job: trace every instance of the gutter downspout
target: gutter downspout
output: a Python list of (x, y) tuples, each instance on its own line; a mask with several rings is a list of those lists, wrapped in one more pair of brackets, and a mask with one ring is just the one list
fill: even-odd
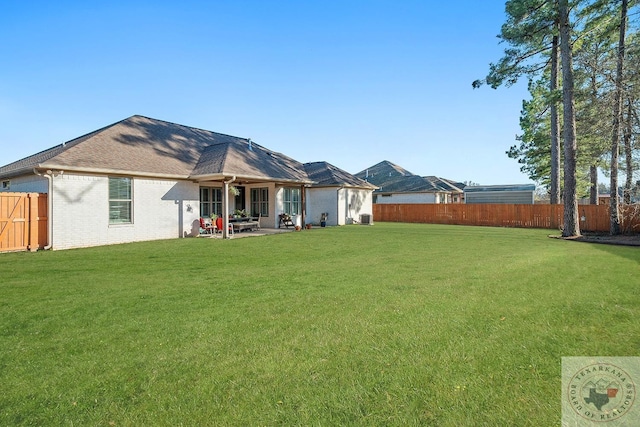
[(228, 211), (229, 203), (229, 184), (236, 180), (235, 174), (230, 180), (226, 181), (223, 180), (223, 193), (224, 191), (223, 198), (223, 224), (222, 237), (226, 239), (229, 238), (229, 215)]
[(305, 185), (301, 185), (301, 229), (305, 229), (306, 217), (306, 189)]
[(340, 222), (340, 204), (341, 190), (345, 189), (344, 185), (341, 185), (337, 190), (337, 201), (336, 205), (337, 207), (336, 220), (336, 224), (337, 226), (341, 225)]
[(53, 246), (52, 241), (53, 235), (52, 218), (53, 186), (53, 173), (49, 174), (50, 173), (43, 174), (39, 172), (34, 167), (33, 171), (36, 175), (47, 178), (48, 182), (48, 189), (47, 212), (47, 235), (48, 233), (47, 241), (47, 245), (42, 250), (49, 250)]

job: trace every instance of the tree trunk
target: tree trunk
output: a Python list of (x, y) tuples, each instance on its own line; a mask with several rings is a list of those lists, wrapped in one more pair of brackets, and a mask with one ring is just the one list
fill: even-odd
[(552, 96), (552, 102), (550, 107), (551, 125), (551, 165), (550, 188), (550, 204), (560, 204), (560, 152), (561, 148), (560, 137), (560, 128), (558, 110), (558, 105), (553, 94), (558, 88), (558, 71), (559, 55), (558, 46), (559, 40), (558, 36), (554, 36), (552, 43), (551, 68), (551, 82), (550, 89)]
[(632, 129), (632, 123), (633, 119), (632, 114), (632, 101), (627, 99), (627, 113), (623, 133), (623, 139), (626, 164), (626, 176), (624, 196), (624, 204), (631, 204), (631, 195), (633, 188), (633, 176), (634, 168), (633, 164)]
[(575, 114), (573, 67), (570, 24), (568, 0), (559, 0), (558, 6), (560, 21), (560, 43), (562, 74), (563, 96), (564, 152), (564, 222), (562, 236), (567, 237), (580, 236), (580, 231), (578, 217), (578, 210), (576, 192), (576, 158), (577, 148)]
[(613, 113), (612, 139), (611, 148), (611, 166), (610, 189), (610, 234), (616, 235), (621, 233), (621, 220), (619, 212), (618, 178), (619, 148), (620, 118), (621, 115), (623, 70), (625, 51), (625, 44), (627, 5), (627, 0), (622, 0), (621, 9), (618, 53), (615, 82), (616, 86), (614, 98)]
[(590, 198), (589, 203), (592, 205), (599, 205), (598, 196), (598, 182), (597, 165), (590, 165)]

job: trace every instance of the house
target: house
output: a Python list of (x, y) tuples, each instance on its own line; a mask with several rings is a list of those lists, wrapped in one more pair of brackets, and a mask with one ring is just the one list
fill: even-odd
[[(345, 223), (347, 215), (352, 216), (371, 212), (371, 187), (354, 180), (348, 181), (349, 174), (341, 170), (344, 179), (333, 181), (334, 193), (341, 187), (355, 190), (363, 200), (363, 204), (352, 204), (350, 211), (337, 206), (352, 195), (344, 192), (334, 199), (321, 199), (322, 192), (331, 186), (329, 182), (313, 187), (317, 182), (309, 176), (303, 164), (283, 154), (272, 151), (250, 140), (136, 115), (0, 168), (0, 191), (48, 193), (49, 245), (60, 249), (199, 235), (200, 217), (214, 215), (223, 216), (225, 223), (223, 230), (227, 230), (228, 215), (237, 210), (244, 210), (260, 218), (260, 226), (268, 228), (278, 228), (280, 213), (292, 214), (301, 224), (306, 223), (305, 212), (308, 207), (315, 217), (318, 210), (335, 215), (336, 224)], [(317, 173), (322, 176), (338, 169), (324, 163)]]
[(314, 184), (307, 188), (307, 221), (318, 225), (326, 214), (326, 225), (343, 225), (361, 221), (359, 215), (372, 215), (372, 191), (377, 187), (357, 177), (326, 162), (304, 163), (304, 168), (309, 178), (313, 180)]
[[(636, 181), (635, 185), (629, 189), (621, 186), (618, 187), (618, 199), (620, 204), (636, 204), (640, 202), (640, 181)], [(598, 204), (603, 205), (610, 206), (611, 202), (611, 196), (610, 191), (609, 193), (599, 194), (598, 197)], [(579, 204), (589, 204), (589, 198), (586, 198), (577, 200)]]
[(468, 186), (464, 188), (465, 203), (470, 204), (478, 204), (482, 203), (489, 204), (534, 204), (535, 184), (514, 184), (512, 185), (495, 185), (473, 186)]
[(418, 176), (395, 164), (385, 160), (354, 175), (378, 187), (373, 193), (373, 203), (383, 204), (412, 203), (420, 204), (425, 203), (463, 203), (463, 189), (465, 184), (434, 176)]

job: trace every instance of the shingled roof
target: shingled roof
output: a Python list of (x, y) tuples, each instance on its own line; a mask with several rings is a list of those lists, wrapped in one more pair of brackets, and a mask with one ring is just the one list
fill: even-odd
[(304, 168), (309, 178), (315, 182), (314, 187), (319, 186), (342, 186), (356, 188), (375, 189), (376, 186), (326, 162), (313, 162), (309, 163), (305, 163)]
[(354, 175), (378, 187), (375, 193), (427, 192), (462, 192), (463, 184), (434, 176), (427, 176), (423, 177), (412, 173), (405, 169), (391, 162), (385, 160)]
[(390, 181), (395, 178), (409, 176), (417, 176), (401, 167), (389, 161), (385, 160), (364, 170), (354, 175), (369, 182), (375, 185), (380, 185), (380, 183)]
[(423, 178), (430, 182), (431, 185), (435, 188), (442, 191), (462, 192), (466, 184), (456, 182), (442, 178), (434, 176), (425, 176)]
[(58, 169), (83, 172), (129, 174), (138, 176), (167, 177), (182, 179), (217, 179), (227, 176), (249, 179), (273, 180), (287, 182), (312, 183), (306, 173), (302, 164), (280, 153), (271, 151), (247, 139), (222, 134), (136, 115), (126, 119), (0, 168), (0, 175), (9, 177), (31, 172), (34, 168), (47, 169)]

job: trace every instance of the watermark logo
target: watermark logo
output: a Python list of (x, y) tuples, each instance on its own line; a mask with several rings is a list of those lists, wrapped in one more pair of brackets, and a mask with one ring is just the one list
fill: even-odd
[(563, 394), (562, 398), (563, 426), (588, 426), (605, 424), (615, 426), (640, 426), (640, 403), (636, 402), (636, 389), (640, 376), (640, 357), (602, 357), (598, 358), (578, 357), (563, 357), (562, 362), (562, 382)]

